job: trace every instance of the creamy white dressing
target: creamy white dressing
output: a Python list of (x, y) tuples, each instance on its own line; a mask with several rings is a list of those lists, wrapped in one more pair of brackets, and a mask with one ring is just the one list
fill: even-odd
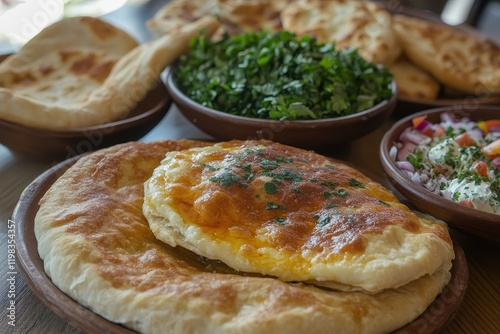
[(458, 202), (465, 200), (471, 201), (475, 208), (479, 210), (494, 213), (498, 213), (498, 204), (496, 208), (490, 204), (493, 195), (490, 189), (489, 183), (481, 182), (478, 185), (474, 182), (468, 182), (465, 180), (459, 181), (458, 179), (454, 179), (449, 182), (448, 186), (445, 191), (448, 191), (452, 194), (457, 194), (457, 196), (452, 199)]
[(446, 163), (446, 158), (449, 154), (454, 155), (459, 154), (459, 146), (453, 139), (449, 138), (439, 143), (433, 147), (428, 151), (427, 155), (431, 163), (438, 165), (444, 168), (448, 172), (453, 171), (453, 167)]

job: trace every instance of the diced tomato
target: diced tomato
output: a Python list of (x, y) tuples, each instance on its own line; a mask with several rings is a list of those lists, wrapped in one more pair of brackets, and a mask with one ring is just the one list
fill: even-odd
[(493, 142), (482, 148), (482, 152), (487, 156), (491, 158), (493, 158), (498, 155), (500, 155), (500, 139), (498, 139)]
[(469, 200), (462, 200), (458, 203), (460, 204), (467, 207), (474, 208), (474, 207), (473, 203)]
[(437, 172), (443, 175), (446, 175), (446, 170), (442, 167), (438, 165), (435, 165), (434, 168)]
[(446, 132), (445, 128), (441, 125), (439, 124), (436, 128), (433, 135), (435, 137), (439, 137), (445, 133)]
[(485, 121), (486, 125), (487, 125), (488, 131), (492, 131), (490, 130), (494, 127), (500, 127), (500, 119), (492, 119), (494, 120), (489, 120)]
[(475, 145), (475, 141), (469, 136), (467, 132), (463, 132), (465, 133), (459, 135), (454, 138), (455, 142), (461, 147), (466, 147)]
[(488, 177), (488, 167), (486, 163), (482, 161), (475, 161), (472, 166), (476, 172), (478, 174), (485, 177)]

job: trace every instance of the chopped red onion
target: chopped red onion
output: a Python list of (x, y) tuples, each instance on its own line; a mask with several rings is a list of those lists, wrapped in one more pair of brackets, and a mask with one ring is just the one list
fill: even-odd
[(399, 169), (408, 171), (413, 173), (415, 170), (414, 166), (408, 161), (397, 161), (396, 164)]
[(493, 159), (491, 162), (493, 166), (497, 169), (500, 169), (500, 157), (496, 157), (498, 158)]

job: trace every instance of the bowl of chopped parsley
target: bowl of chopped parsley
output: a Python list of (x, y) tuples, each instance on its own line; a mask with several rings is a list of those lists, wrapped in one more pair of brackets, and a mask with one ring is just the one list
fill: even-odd
[(365, 61), (355, 49), (336, 50), (334, 44), (322, 44), (308, 36), (299, 37), (289, 32), (250, 31), (234, 36), (224, 35), (219, 41), (212, 41), (201, 36), (191, 40), (189, 52), (179, 58), (167, 76), (167, 89), (181, 112), (195, 125), (205, 132), (220, 140), (241, 139), (268, 139), (295, 146), (312, 148), (321, 147), (347, 142), (365, 135), (374, 130), (392, 113), (396, 102), (397, 89), (392, 76), (387, 67)]
[(446, 222), (454, 229), (500, 244), (500, 106), (479, 106), (475, 108), (460, 106), (450, 106), (423, 111), (404, 118), (395, 123), (382, 139), (380, 149), (381, 163), (391, 184), (418, 209)]

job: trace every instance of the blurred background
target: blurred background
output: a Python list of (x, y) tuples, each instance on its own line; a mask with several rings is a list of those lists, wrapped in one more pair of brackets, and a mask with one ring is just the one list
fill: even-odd
[[(151, 18), (169, 0), (0, 0), (0, 53), (9, 53), (17, 50), (41, 30), (48, 25), (65, 17), (88, 15), (102, 17), (111, 23), (127, 31), (141, 42), (152, 38), (144, 25), (145, 20)], [(445, 22), (452, 25), (467, 24), (475, 26), (484, 33), (500, 44), (500, 0), (387, 0), (382, 1), (389, 10), (396, 12), (409, 7), (425, 10), (436, 14)]]

